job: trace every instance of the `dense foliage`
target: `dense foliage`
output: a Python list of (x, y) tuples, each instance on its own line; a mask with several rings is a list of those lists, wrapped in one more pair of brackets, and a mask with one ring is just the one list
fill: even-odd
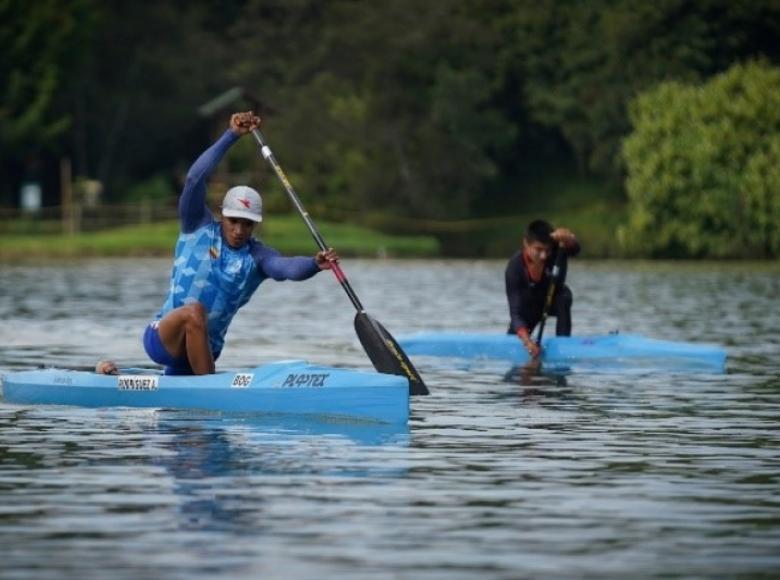
[[(213, 135), (215, 120), (199, 117), (198, 108), (233, 86), (242, 86), (265, 103), (266, 135), (294, 183), (310, 202), (334, 210), (362, 212), (369, 208), (398, 216), (450, 220), (532, 208), (540, 175), (573, 175), (621, 184), (625, 172), (619, 145), (629, 132), (628, 102), (663, 81), (700, 82), (747, 58), (762, 57), (775, 64), (780, 60), (780, 5), (773, 0), (661, 0), (647, 4), (633, 0), (468, 0), (361, 2), (353, 0), (202, 0), (137, 3), (120, 0), (0, 0), (0, 76), (0, 205), (13, 205), (20, 182), (39, 167), (48, 176), (47, 203), (58, 203), (56, 178), (59, 156), (72, 158), (75, 174), (104, 182), (109, 201), (139, 194), (138, 183), (168, 184), (174, 196), (183, 172)], [(244, 172), (260, 166), (250, 143), (231, 153), (231, 169)], [(271, 205), (278, 187), (266, 172)]]
[(780, 255), (780, 69), (760, 62), (738, 65), (700, 85), (687, 85), (676, 82), (665, 83), (638, 98), (630, 109), (635, 132), (625, 141), (625, 154), (628, 167), (627, 189), (630, 201), (630, 222), (621, 234), (626, 247), (643, 254), (679, 257), (771, 257)]
[(43, 149), (56, 146), (55, 140), (62, 137), (71, 124), (71, 117), (65, 111), (57, 110), (57, 104), (62, 88), (68, 84), (67, 73), (68, 63), (79, 60), (84, 49), (89, 43), (89, 39), (84, 33), (90, 26), (88, 2), (84, 0), (72, 0), (65, 2), (50, 0), (27, 2), (23, 0), (1, 0), (0, 5), (0, 80), (0, 153), (4, 158), (28, 155)]

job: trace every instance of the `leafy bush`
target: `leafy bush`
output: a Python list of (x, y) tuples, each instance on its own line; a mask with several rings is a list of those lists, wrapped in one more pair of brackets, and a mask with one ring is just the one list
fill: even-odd
[(700, 86), (668, 82), (640, 95), (631, 103), (630, 116), (635, 131), (624, 141), (623, 152), (628, 171), (629, 222), (618, 234), (624, 249), (633, 254), (682, 258), (695, 257), (774, 257), (780, 255), (780, 70), (760, 60), (734, 66)]

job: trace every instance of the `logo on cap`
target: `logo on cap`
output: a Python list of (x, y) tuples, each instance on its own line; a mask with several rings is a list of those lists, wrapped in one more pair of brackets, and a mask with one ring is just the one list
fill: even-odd
[(262, 221), (262, 201), (258, 192), (247, 186), (237, 186), (228, 190), (225, 195), (222, 206), (222, 212), (223, 216), (227, 217), (248, 219), (257, 222)]

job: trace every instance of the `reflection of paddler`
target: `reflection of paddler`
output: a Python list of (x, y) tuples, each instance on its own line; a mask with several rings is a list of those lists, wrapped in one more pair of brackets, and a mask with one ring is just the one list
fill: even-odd
[(556, 317), (556, 335), (561, 336), (571, 336), (571, 321), (572, 291), (564, 284), (567, 268), (567, 257), (578, 255), (581, 246), (573, 233), (564, 227), (555, 229), (544, 220), (535, 220), (528, 225), (523, 238), (523, 247), (510, 258), (505, 274), (506, 290), (510, 315), (509, 333), (516, 334), (530, 355), (535, 358), (540, 354), (540, 346), (530, 338), (530, 334), (543, 318), (546, 298), (552, 279), (553, 267), (560, 251), (560, 269), (555, 282), (556, 286), (550, 305), (548, 314)]
[(262, 203), (260, 195), (251, 187), (239, 186), (228, 189), (222, 205), (222, 221), (216, 220), (206, 204), (206, 181), (228, 149), (242, 136), (259, 127), (261, 119), (250, 112), (232, 114), (229, 129), (195, 161), (188, 173), (186, 183), (179, 202), (181, 232), (177, 243), (169, 293), (161, 310), (145, 330), (143, 343), (147, 353), (152, 360), (166, 367), (166, 374), (209, 374), (215, 371), (215, 361), (221, 352), (228, 327), (237, 311), (247, 302), (264, 279), (304, 281), (323, 269), (329, 269), (339, 256), (331, 249), (318, 252), (314, 257), (284, 257), (252, 236), (253, 229), (262, 219)]

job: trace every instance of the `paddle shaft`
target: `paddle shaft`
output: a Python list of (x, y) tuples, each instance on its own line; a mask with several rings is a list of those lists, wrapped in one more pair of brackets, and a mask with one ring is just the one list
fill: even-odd
[(565, 250), (563, 246), (559, 244), (557, 251), (556, 258), (553, 265), (548, 289), (545, 300), (542, 316), (536, 341), (537, 345), (541, 346), (542, 339), (546, 321), (552, 304), (564, 258)]
[[(263, 156), (269, 163), (282, 183), (287, 193), (309, 230), (318, 247), (323, 251), (327, 251), (328, 247), (319, 231), (301, 202), (298, 196), (262, 135), (259, 129), (253, 129), (252, 134), (259, 145)], [(366, 312), (338, 263), (332, 262), (330, 268), (358, 312)]]
[[(378, 372), (406, 376), (409, 381), (410, 395), (427, 395), (429, 392), (425, 384), (409, 359), (395, 340), (385, 328), (366, 313), (360, 301), (338, 263), (332, 262), (331, 269), (357, 311), (355, 318), (355, 328), (362, 345)], [(262, 155), (271, 165), (297, 210), (301, 216), (320, 250), (327, 251), (328, 247), (273, 154), (259, 130), (253, 128), (252, 133), (260, 148)]]

